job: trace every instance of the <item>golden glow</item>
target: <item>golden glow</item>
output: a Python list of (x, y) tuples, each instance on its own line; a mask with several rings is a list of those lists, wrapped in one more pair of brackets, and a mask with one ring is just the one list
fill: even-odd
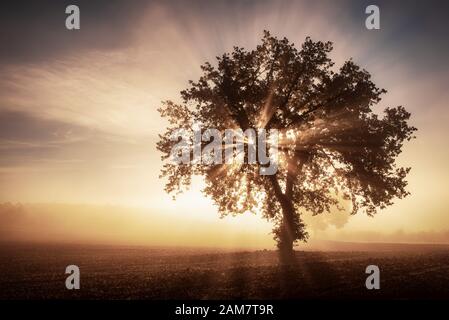
[[(187, 12), (181, 22), (174, 18), (170, 10), (159, 3), (148, 10), (130, 37), (128, 46), (108, 51), (75, 52), (40, 64), (8, 66), (0, 80), (1, 108), (31, 114), (38, 119), (70, 124), (82, 131), (70, 130), (55, 131), (53, 139), (31, 143), (2, 139), (0, 145), (2, 156), (27, 145), (27, 150), (18, 162), (5, 163), (0, 166), (0, 200), (27, 203), (66, 203), (145, 208), (156, 214), (147, 215), (140, 211), (111, 222), (111, 232), (117, 234), (121, 242), (164, 244), (247, 246), (266, 247), (274, 244), (269, 233), (271, 226), (259, 217), (248, 215), (241, 217), (220, 219), (213, 204), (201, 194), (202, 181), (194, 181), (191, 190), (174, 201), (163, 191), (165, 183), (158, 178), (161, 165), (160, 157), (155, 148), (157, 133), (162, 132), (166, 125), (156, 110), (162, 100), (179, 101), (179, 91), (185, 88), (189, 79), (197, 79), (201, 72), (200, 65), (237, 45), (251, 48), (255, 46), (264, 29), (270, 29), (275, 35), (284, 36), (299, 45), (308, 34), (317, 39), (335, 41), (333, 57), (337, 64), (352, 56), (374, 74), (374, 82), (390, 91), (377, 110), (387, 106), (405, 105), (412, 113), (412, 124), (419, 128), (418, 139), (410, 143), (400, 157), (400, 165), (413, 167), (409, 179), (410, 197), (397, 202), (374, 218), (337, 214), (335, 219), (327, 215), (306, 218), (312, 237), (339, 240), (374, 240), (366, 233), (386, 235), (402, 230), (405, 235), (424, 232), (437, 234), (449, 229), (449, 186), (447, 134), (449, 92), (433, 83), (446, 83), (446, 74), (429, 73), (414, 77), (408, 66), (385, 54), (382, 61), (364, 58), (366, 40), (334, 27), (331, 10), (319, 7), (306, 10), (299, 4), (285, 8), (263, 5), (255, 12), (246, 14), (245, 19), (223, 18), (213, 22), (209, 16), (205, 27), (194, 14)], [(91, 241), (113, 241), (106, 236), (94, 232), (95, 225), (101, 224), (107, 231), (105, 213), (94, 210), (77, 218), (78, 229), (65, 225), (61, 230), (74, 233), (69, 239)], [(309, 139), (313, 132), (282, 132), (281, 146), (290, 138)], [(258, 126), (263, 127), (271, 116), (271, 100), (269, 96)], [(63, 218), (51, 213), (45, 221), (55, 233)], [(61, 207), (60, 216), (73, 217), (76, 210), (89, 211), (84, 207)], [(48, 156), (38, 158), (33, 155), (35, 150), (48, 150)], [(92, 233), (82, 233), (87, 225), (92, 226)], [(323, 130), (322, 123), (316, 122), (314, 130)], [(223, 166), (215, 174), (222, 174)], [(386, 236), (382, 239), (400, 239)]]

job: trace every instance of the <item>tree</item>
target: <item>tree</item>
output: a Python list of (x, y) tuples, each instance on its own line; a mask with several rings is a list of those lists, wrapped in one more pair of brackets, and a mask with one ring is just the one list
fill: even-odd
[[(370, 74), (356, 65), (352, 60), (346, 61), (338, 71), (329, 57), (332, 47), (332, 42), (314, 42), (308, 36), (299, 50), (285, 38), (278, 39), (265, 30), (262, 43), (250, 52), (235, 46), (232, 53), (226, 53), (217, 58), (217, 66), (207, 63), (201, 66), (203, 74), (197, 82), (190, 81), (187, 89), (181, 92), (182, 104), (166, 101), (158, 111), (169, 120), (170, 125), (157, 144), (165, 161), (161, 176), (168, 179), (165, 190), (169, 193), (180, 192), (190, 184), (192, 175), (204, 176), (206, 186), (203, 192), (212, 198), (222, 216), (229, 214), (235, 215), (248, 211), (261, 214), (275, 225), (273, 232), (279, 249), (288, 256), (292, 252), (295, 241), (307, 239), (308, 235), (300, 214), (308, 211), (315, 215), (330, 211), (334, 207), (342, 209), (339, 205), (342, 201), (351, 202), (352, 214), (362, 211), (371, 216), (392, 203), (393, 199), (408, 196), (405, 179), (410, 169), (396, 166), (395, 160), (400, 153), (404, 142), (414, 138), (413, 134), (416, 129), (408, 124), (410, 114), (402, 107), (386, 108), (382, 117), (372, 111), (386, 91), (377, 87), (371, 80)], [(228, 128), (254, 128), (277, 129), (279, 133), (279, 167), (276, 174), (263, 176), (258, 173), (260, 163), (232, 165), (227, 164), (209, 165), (194, 163), (177, 165), (166, 161), (176, 141), (171, 141), (171, 135), (177, 128), (191, 129), (195, 123), (222, 131)]]

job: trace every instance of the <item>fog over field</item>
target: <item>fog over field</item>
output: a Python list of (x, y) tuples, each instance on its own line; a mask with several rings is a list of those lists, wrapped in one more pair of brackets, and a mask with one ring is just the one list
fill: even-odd
[[(273, 249), (275, 245), (271, 233), (270, 223), (253, 223), (261, 219), (256, 216), (229, 217), (221, 219), (213, 212), (199, 216), (182, 215), (168, 211), (164, 212), (150, 209), (113, 206), (105, 206), (62, 204), (13, 204), (5, 203), (0, 205), (0, 241), (7, 242), (74, 243), (93, 244), (135, 245), (197, 247), (208, 247), (238, 249)], [(338, 212), (331, 214), (324, 214), (316, 217), (306, 216), (305, 220), (308, 226), (311, 237), (308, 243), (299, 245), (300, 250), (347, 250), (349, 244), (341, 245), (341, 241), (348, 242), (413, 243), (449, 243), (449, 232), (418, 232), (414, 233), (398, 231), (394, 232), (348, 231), (342, 228), (349, 221), (347, 214)]]

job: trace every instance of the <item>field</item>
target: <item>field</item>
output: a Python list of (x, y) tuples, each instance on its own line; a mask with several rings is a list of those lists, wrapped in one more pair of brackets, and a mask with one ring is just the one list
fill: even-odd
[[(291, 265), (279, 265), (276, 251), (233, 252), (201, 249), (190, 249), (57, 245), (2, 244), (0, 248), (0, 299), (162, 299), (309, 299), (417, 299), (449, 299), (449, 246), (412, 245), (376, 246), (367, 248), (363, 246), (337, 251), (300, 251), (296, 253), (296, 262)], [(79, 265), (81, 273), (81, 290), (67, 290), (65, 286), (65, 267), (71, 264)], [(365, 285), (365, 267), (371, 264), (378, 265), (381, 272), (381, 290), (366, 290)]]

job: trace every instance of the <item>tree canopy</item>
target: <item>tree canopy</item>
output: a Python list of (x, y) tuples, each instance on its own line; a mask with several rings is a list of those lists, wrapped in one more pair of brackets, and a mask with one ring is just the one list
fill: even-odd
[[(329, 211), (343, 201), (351, 202), (352, 213), (364, 212), (370, 216), (393, 203), (393, 199), (408, 196), (406, 177), (410, 169), (401, 167), (395, 163), (405, 141), (411, 140), (416, 129), (408, 124), (410, 113), (403, 107), (386, 108), (382, 116), (372, 111), (386, 91), (373, 84), (369, 73), (348, 59), (338, 70), (329, 56), (332, 50), (332, 42), (314, 41), (308, 37), (299, 49), (285, 38), (279, 39), (265, 31), (260, 45), (250, 52), (237, 46), (230, 52), (218, 57), (215, 65), (208, 63), (201, 66), (202, 76), (196, 81), (190, 81), (188, 88), (181, 92), (182, 104), (166, 101), (159, 110), (162, 116), (168, 119), (170, 124), (165, 133), (161, 135), (157, 147), (165, 161), (161, 175), (167, 178), (166, 192), (172, 193), (180, 191), (191, 183), (192, 175), (204, 176), (206, 185), (203, 192), (213, 200), (221, 215), (235, 215), (249, 211), (261, 215), (275, 224), (274, 235), (281, 249), (291, 250), (295, 240), (307, 240), (306, 228), (300, 216), (306, 211), (316, 215)], [(207, 165), (203, 163), (175, 164), (169, 162), (170, 152), (176, 142), (171, 139), (171, 134), (178, 128), (191, 129), (195, 124), (223, 131), (228, 128), (246, 129), (251, 128), (277, 129), (279, 133), (279, 167), (276, 175), (259, 175), (259, 164), (215, 164)]]

